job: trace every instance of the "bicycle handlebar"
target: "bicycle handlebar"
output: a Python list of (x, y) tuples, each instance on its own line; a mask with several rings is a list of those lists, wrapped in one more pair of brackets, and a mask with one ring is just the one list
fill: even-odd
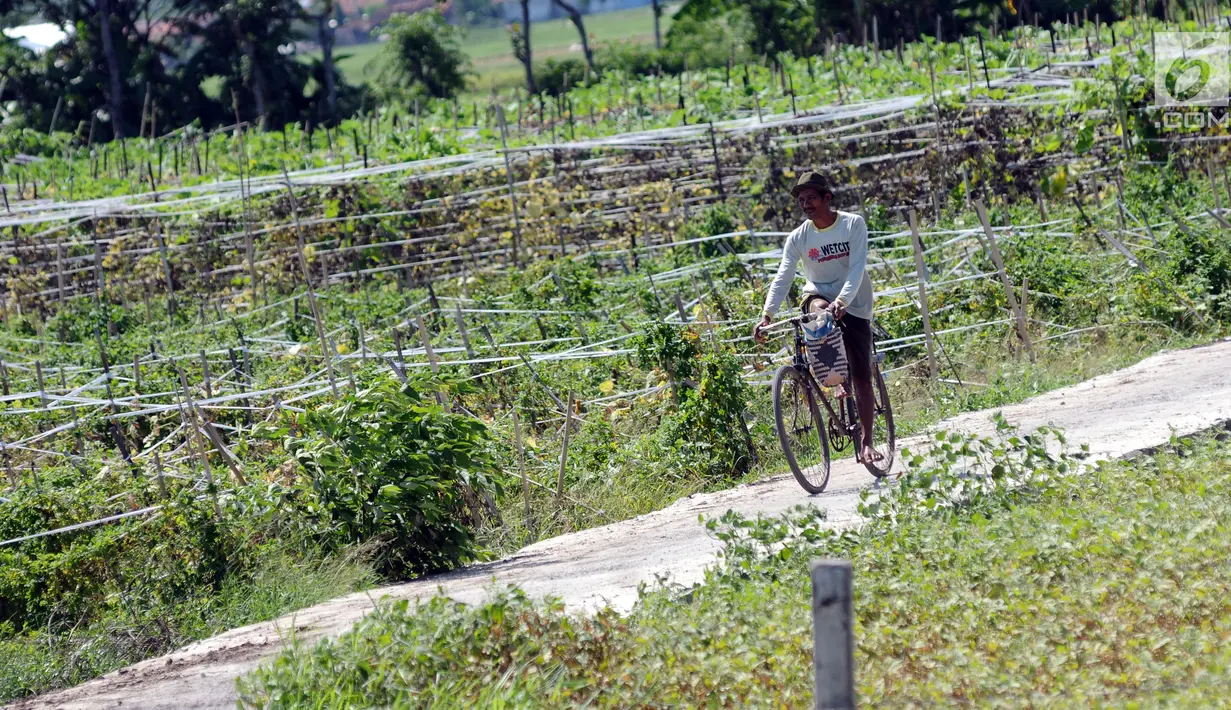
[(811, 322), (818, 316), (814, 313), (807, 313), (802, 315), (774, 322), (760, 329), (760, 333), (765, 333), (777, 331), (783, 329), (789, 325), (793, 326), (800, 325)]

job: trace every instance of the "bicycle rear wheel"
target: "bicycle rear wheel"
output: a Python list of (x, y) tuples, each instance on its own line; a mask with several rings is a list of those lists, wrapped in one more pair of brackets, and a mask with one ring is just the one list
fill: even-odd
[(830, 461), (828, 441), (824, 423), (818, 407), (810, 377), (787, 364), (776, 372), (772, 382), (773, 403), (777, 430), (785, 456), (793, 474), (802, 487), (811, 494), (821, 493), (827, 485), (830, 474)]
[(896, 444), (892, 409), (885, 384), (879, 368), (874, 365), (873, 393), (875, 405), (873, 435), (874, 447), (883, 459), (878, 462), (865, 462), (864, 466), (875, 477), (882, 478), (888, 475), (892, 469), (896, 453)]

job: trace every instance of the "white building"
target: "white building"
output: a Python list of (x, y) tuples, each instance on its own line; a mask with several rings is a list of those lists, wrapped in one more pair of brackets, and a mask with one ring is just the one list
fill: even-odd
[(8, 38), (17, 40), (19, 46), (40, 54), (60, 43), (70, 35), (73, 29), (69, 27), (67, 31), (59, 26), (51, 23), (40, 23), (2, 29), (2, 33)]
[[(569, 0), (570, 4), (578, 8), (582, 13), (588, 15), (650, 5), (650, 0)], [(538, 22), (567, 16), (552, 0), (530, 0), (529, 9), (531, 22)], [(520, 0), (506, 0), (502, 3), (506, 22), (522, 21)]]

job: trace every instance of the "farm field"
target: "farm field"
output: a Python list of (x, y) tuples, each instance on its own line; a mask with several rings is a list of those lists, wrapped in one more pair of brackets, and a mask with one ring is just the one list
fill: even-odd
[[(419, 606), (389, 601), (341, 638), (287, 651), (240, 682), (240, 707), (292, 707), (308, 701), (332, 708), (373, 702), (386, 706), (446, 707), (458, 702), (510, 707), (626, 707), (663, 703), (682, 706), (807, 706), (813, 697), (810, 559), (847, 558), (854, 564), (856, 692), (864, 705), (897, 707), (1063, 705), (1210, 707), (1223, 701), (1228, 658), (1220, 649), (1227, 634), (1228, 548), (1219, 520), (1226, 520), (1230, 448), (1212, 438), (1181, 439), (1167, 452), (1104, 466), (1080, 480), (1062, 473), (1076, 458), (1022, 467), (1035, 481), (1024, 490), (992, 485), (953, 509), (923, 507), (920, 502), (964, 489), (953, 464), (920, 464), (915, 473), (935, 476), (939, 486), (899, 489), (859, 532), (825, 530), (825, 512), (808, 506), (781, 516), (751, 519), (730, 513), (710, 525), (724, 544), (721, 564), (696, 588), (651, 590), (627, 616), (608, 609), (580, 616), (507, 590), (487, 604), (470, 606), (439, 597)], [(951, 435), (946, 443), (953, 451), (972, 450), (987, 458), (979, 470), (991, 474), (993, 441)], [(1018, 455), (1046, 440), (1019, 445)]]
[[(475, 93), (486, 93), (492, 89), (506, 90), (524, 81), (524, 70), (512, 53), (507, 27), (468, 27), (463, 45), (477, 75), (472, 82)], [(652, 11), (648, 6), (585, 16), (587, 32), (594, 43), (628, 42), (653, 44), (654, 40)], [(580, 49), (574, 52), (571, 48), (579, 42), (576, 29), (566, 17), (531, 24), (531, 42), (535, 61), (566, 56), (581, 56)], [(351, 55), (337, 63), (339, 68), (353, 84), (372, 79), (368, 71), (369, 63), (379, 55), (381, 43), (373, 43), (336, 47), (337, 54)], [(665, 34), (669, 28), (673, 7), (667, 7), (661, 20), (661, 31)]]
[[(603, 525), (783, 469), (767, 383), (786, 353), (780, 340), (759, 346), (748, 337), (785, 234), (799, 222), (786, 190), (804, 168), (831, 173), (840, 205), (863, 213), (870, 228), (880, 350), (902, 436), (952, 413), (1016, 401), (1173, 346), (1219, 338), (1231, 322), (1231, 250), (1224, 236), (1230, 197), (1221, 129), (1163, 136), (1152, 123), (1150, 20), (1111, 25), (1018, 31), (1000, 38), (907, 46), (901, 55), (848, 46), (822, 57), (662, 78), (607, 76), (540, 104), (505, 91), (492, 101), (385, 108), (332, 129), (177, 131), (164, 138), (88, 147), (69, 134), (29, 137), (3, 169), (0, 445), (0, 619), (0, 699), (60, 688), (238, 624), (261, 620), (330, 596), (498, 556), (559, 533)], [(993, 239), (1004, 254), (1003, 276), (989, 253)], [(507, 117), (506, 150), (495, 109)]]

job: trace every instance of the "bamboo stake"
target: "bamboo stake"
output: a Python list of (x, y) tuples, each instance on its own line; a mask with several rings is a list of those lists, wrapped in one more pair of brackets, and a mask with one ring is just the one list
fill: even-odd
[(1017, 330), (1031, 361), (1035, 359), (1033, 348), (1027, 328), (1024, 312), (1015, 295), (1013, 286), (1008, 277), (1002, 256), (989, 221), (985, 207), (981, 201), (975, 201), (975, 208), (987, 240), (987, 245), (1005, 292), (1006, 298), (1014, 315)]
[(43, 371), (42, 372), (41, 362), (35, 361), (35, 367), (39, 394), (41, 406), (45, 408), (48, 406), (48, 399), (46, 395)]
[(572, 411), (574, 400), (574, 393), (569, 389), (567, 397), (567, 406), (564, 413), (564, 429), (560, 463), (557, 485), (556, 498), (557, 496), (557, 504), (563, 496), (564, 488), (564, 477), (566, 469), (571, 432), (571, 423)]
[(170, 318), (174, 318), (176, 308), (175, 303), (174, 287), (171, 269), (169, 262), (168, 253), (165, 241), (157, 222), (152, 223), (152, 230), (156, 239), (158, 248), (166, 282), (168, 303), (168, 314)]
[(923, 257), (923, 250), (918, 228), (916, 211), (912, 208), (908, 214), (917, 273), (918, 294), (924, 330), (924, 338), (926, 346), (930, 372), (932, 379), (939, 379), (939, 369), (936, 357), (932, 329), (928, 307), (926, 287), (926, 269)]
[(503, 106), (496, 106), (497, 116), (500, 129), (502, 150), (505, 164), (507, 184), (514, 220), (514, 226), (512, 250), (513, 262), (515, 266), (520, 266), (520, 258), (519, 253), (521, 236), (520, 219), (507, 141), (507, 129)]
[[(184, 397), (185, 405), (180, 410), (182, 424), (191, 430), (189, 434), (198, 454), (203, 466), (207, 487), (211, 494), (217, 521), (222, 522), (222, 512), (217, 493), (217, 486), (208, 459), (206, 448), (201, 439), (201, 432), (196, 423), (196, 411), (182, 366), (177, 362), (176, 367)], [(192, 421), (187, 421), (190, 416)]]
[[(416, 316), (415, 320), (417, 325), (424, 348), (429, 361), (429, 365), (431, 370), (434, 374), (439, 372), (439, 367), (436, 355), (432, 347), (430, 337), (426, 325), (422, 316)], [(450, 407), (443, 393), (438, 391), (435, 396), (438, 402), (446, 411), (450, 411)]]
[(160, 454), (158, 451), (154, 451), (154, 458), (156, 474), (156, 478), (162, 499), (166, 499), (169, 498), (164, 477), (164, 472)]
[(515, 438), (515, 447), (519, 471), (523, 489), (523, 499), (525, 507), (525, 524), (528, 530), (533, 531), (534, 527), (530, 497), (530, 488), (525, 463), (522, 433), (517, 409), (513, 407), (512, 416)]
[(285, 165), (283, 164), (282, 169), (284, 181), (291, 204), (293, 220), (295, 224), (297, 244), (296, 245), (298, 261), (304, 281), (319, 340), (320, 340), (327, 373), (333, 395), (338, 397), (338, 391), (333, 371), (333, 356), (321, 317), (315, 293), (311, 283), (311, 277), (304, 252), (304, 242), (297, 204)]

